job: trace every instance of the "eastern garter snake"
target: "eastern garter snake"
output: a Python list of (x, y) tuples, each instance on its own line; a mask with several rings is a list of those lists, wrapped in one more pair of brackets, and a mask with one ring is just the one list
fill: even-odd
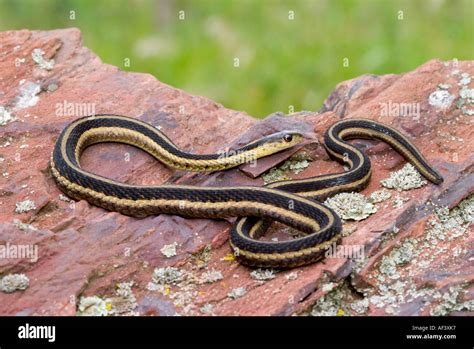
[[(327, 247), (339, 241), (342, 227), (340, 218), (329, 208), (316, 201), (343, 191), (357, 191), (363, 189), (370, 179), (371, 167), (369, 158), (354, 146), (344, 141), (351, 138), (374, 138), (383, 140), (392, 146), (417, 168), (429, 180), (438, 184), (443, 180), (411, 143), (396, 130), (371, 120), (359, 119), (348, 119), (337, 122), (326, 131), (324, 141), (326, 149), (332, 157), (350, 167), (347, 172), (319, 176), (306, 179), (277, 182), (264, 187), (243, 186), (231, 187), (205, 187), (172, 185), (144, 186), (125, 184), (91, 173), (80, 168), (79, 160), (82, 152), (89, 145), (104, 142), (117, 142), (129, 144), (144, 150), (168, 166), (179, 169), (204, 172), (230, 168), (253, 159), (272, 154), (297, 144), (302, 138), (301, 133), (284, 131), (253, 142), (233, 153), (200, 155), (183, 152), (156, 128), (137, 119), (114, 115), (96, 115), (75, 120), (64, 129), (57, 141), (51, 159), (51, 171), (59, 187), (67, 194), (76, 199), (84, 199), (92, 204), (128, 215), (140, 217), (164, 213), (192, 217), (211, 218), (240, 217), (230, 232), (230, 243), (242, 263), (250, 266), (269, 267), (292, 267), (313, 262), (321, 258)], [(291, 240), (278, 242), (257, 240), (265, 233), (273, 219), (303, 232), (305, 236)]]

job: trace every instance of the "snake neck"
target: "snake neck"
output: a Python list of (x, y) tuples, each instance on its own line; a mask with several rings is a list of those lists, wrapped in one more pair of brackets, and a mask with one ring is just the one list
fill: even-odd
[(169, 167), (180, 170), (196, 172), (210, 172), (224, 170), (238, 166), (245, 163), (254, 162), (259, 158), (267, 156), (278, 151), (269, 146), (261, 147), (258, 142), (233, 150), (219, 151), (214, 154), (193, 154), (180, 149), (164, 134), (156, 128), (139, 120), (116, 116), (112, 117), (102, 116), (81, 118), (66, 128), (61, 137), (67, 144), (61, 144), (70, 151), (70, 157), (78, 166), (81, 154), (88, 146), (99, 143), (109, 142), (122, 143), (138, 147)]
[(165, 147), (152, 139), (135, 130), (115, 127), (97, 127), (86, 131), (79, 137), (75, 152), (75, 158), (78, 164), (80, 156), (84, 149), (94, 144), (108, 142), (122, 143), (134, 146), (143, 150), (168, 166), (179, 170), (197, 172), (208, 172), (224, 170), (254, 161), (259, 157), (265, 156), (257, 149), (228, 151), (215, 154), (205, 155), (187, 153), (182, 151), (173, 144), (174, 148), (169, 147)]

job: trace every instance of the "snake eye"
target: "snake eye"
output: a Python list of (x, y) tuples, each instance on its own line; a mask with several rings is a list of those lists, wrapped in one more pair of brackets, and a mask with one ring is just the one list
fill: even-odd
[(290, 134), (286, 134), (284, 137), (284, 141), (289, 142), (291, 142), (293, 138), (294, 137)]

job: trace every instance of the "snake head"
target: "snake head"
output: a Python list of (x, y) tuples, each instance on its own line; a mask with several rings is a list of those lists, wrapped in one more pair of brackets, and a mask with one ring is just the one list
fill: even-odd
[(285, 130), (266, 136), (261, 139), (262, 146), (269, 145), (275, 146), (279, 148), (286, 149), (291, 147), (299, 143), (303, 140), (303, 134), (297, 131), (291, 131)]
[(298, 144), (303, 141), (304, 137), (302, 133), (297, 131), (293, 131), (285, 130), (265, 136), (245, 146), (242, 150), (254, 150), (256, 154), (256, 158), (260, 158), (274, 154), (292, 147)]

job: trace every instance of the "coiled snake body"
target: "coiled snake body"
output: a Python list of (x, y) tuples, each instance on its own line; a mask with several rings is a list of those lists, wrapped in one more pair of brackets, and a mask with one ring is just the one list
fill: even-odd
[[(137, 119), (115, 115), (96, 115), (75, 120), (64, 129), (57, 141), (51, 159), (51, 168), (53, 176), (59, 187), (68, 195), (76, 199), (84, 199), (97, 206), (126, 214), (140, 217), (164, 213), (192, 217), (211, 218), (240, 217), (234, 225), (230, 234), (230, 243), (240, 261), (250, 266), (267, 267), (292, 267), (314, 262), (322, 257), (327, 247), (339, 241), (342, 227), (340, 218), (331, 209), (316, 201), (343, 191), (357, 191), (363, 189), (370, 179), (371, 167), (369, 157), (345, 140), (352, 138), (374, 138), (383, 140), (393, 147), (418, 169), (423, 176), (437, 184), (442, 183), (442, 178), (407, 139), (396, 130), (371, 120), (359, 119), (348, 119), (337, 122), (328, 129), (324, 137), (324, 143), (329, 155), (350, 167), (348, 171), (298, 180), (277, 182), (264, 187), (245, 186), (227, 187), (205, 187), (174, 185), (147, 186), (126, 184), (88, 172), (81, 168), (79, 161), (81, 153), (87, 146), (102, 142), (117, 142), (129, 144), (144, 150), (168, 166), (183, 170), (206, 172), (226, 169), (288, 148), (300, 142), (302, 135), (297, 132), (285, 131), (262, 138), (232, 153), (199, 155), (184, 152), (175, 145), (158, 129)], [(303, 237), (279, 242), (259, 240), (274, 219), (305, 233)]]

